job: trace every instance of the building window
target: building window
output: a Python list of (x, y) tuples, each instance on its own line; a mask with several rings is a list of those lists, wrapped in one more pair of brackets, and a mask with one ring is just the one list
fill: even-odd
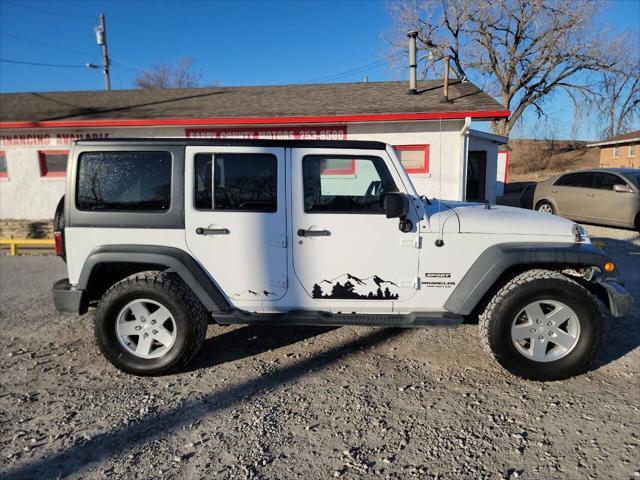
[(429, 173), (429, 163), (430, 149), (429, 145), (397, 145), (395, 148), (404, 167), (407, 173), (414, 174)]
[(614, 146), (613, 149), (612, 157), (615, 158), (619, 158), (620, 156), (620, 150), (618, 146)]
[(7, 178), (8, 176), (8, 170), (7, 165), (6, 154), (4, 151), (0, 151), (0, 178)]
[(162, 151), (144, 152), (126, 151), (128, 152), (89, 152), (81, 154), (78, 161), (78, 174), (76, 194), (76, 205), (79, 210), (88, 211), (166, 211), (170, 209), (172, 162), (171, 153)]
[(38, 151), (40, 167), (40, 173), (41, 177), (64, 177), (66, 174), (67, 161), (69, 152), (66, 150), (58, 150), (54, 151)]
[(322, 160), (320, 163), (321, 175), (356, 175), (356, 163), (355, 159), (335, 158), (328, 158)]
[(628, 155), (630, 157), (635, 157), (635, 149), (636, 145), (634, 144), (630, 145), (629, 144), (629, 148)]

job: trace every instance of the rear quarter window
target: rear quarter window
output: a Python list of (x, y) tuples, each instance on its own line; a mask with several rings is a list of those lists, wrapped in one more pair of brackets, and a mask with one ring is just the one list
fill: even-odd
[(161, 212), (170, 209), (171, 200), (172, 156), (170, 152), (155, 151), (151, 152), (137, 152), (133, 151), (119, 152), (85, 152), (78, 157), (76, 200), (77, 209), (84, 211), (118, 211), (129, 212), (152, 211)]

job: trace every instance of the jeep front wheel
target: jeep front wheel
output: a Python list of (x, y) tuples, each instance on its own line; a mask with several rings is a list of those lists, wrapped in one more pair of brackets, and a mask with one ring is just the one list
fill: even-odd
[(584, 287), (561, 273), (547, 270), (531, 270), (518, 275), (499, 290), (480, 317), (480, 332), (485, 347), (498, 363), (515, 375), (532, 380), (559, 380), (584, 372), (594, 359), (602, 340), (603, 330), (603, 314), (597, 299)]
[(150, 271), (135, 274), (117, 283), (105, 293), (99, 303), (94, 322), (96, 340), (103, 354), (117, 368), (126, 372), (141, 375), (153, 375), (165, 373), (181, 368), (189, 362), (200, 349), (204, 342), (207, 326), (207, 312), (197, 298), (176, 274)]

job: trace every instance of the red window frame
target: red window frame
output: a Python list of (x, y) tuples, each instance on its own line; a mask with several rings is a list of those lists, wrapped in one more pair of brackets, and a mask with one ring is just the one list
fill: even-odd
[(38, 152), (40, 171), (40, 176), (43, 177), (58, 177), (58, 178), (66, 176), (66, 171), (56, 172), (49, 172), (47, 166), (47, 155), (68, 155), (70, 150), (42, 150)]
[(350, 168), (344, 168), (324, 169), (321, 171), (321, 175), (355, 175), (356, 171), (356, 159), (351, 160), (351, 164)]
[(417, 144), (415, 145), (397, 145), (394, 147), (396, 151), (424, 151), (424, 155), (423, 166), (420, 168), (404, 168), (408, 174), (412, 174), (429, 173), (430, 153), (430, 145), (426, 144)]
[(7, 171), (5, 172), (0, 172), (0, 178), (8, 178), (8, 165), (7, 160), (6, 153), (4, 150), (0, 150), (0, 157), (4, 157), (5, 159), (5, 164), (7, 167)]

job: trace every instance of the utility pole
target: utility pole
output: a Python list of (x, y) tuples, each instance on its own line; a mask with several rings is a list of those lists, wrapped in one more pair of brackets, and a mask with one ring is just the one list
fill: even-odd
[(95, 28), (97, 45), (101, 46), (103, 65), (103, 71), (105, 83), (105, 90), (111, 90), (110, 82), (110, 78), (109, 67), (110, 63), (107, 50), (107, 37), (106, 32), (105, 19), (104, 14), (100, 14), (99, 19), (100, 24)]

